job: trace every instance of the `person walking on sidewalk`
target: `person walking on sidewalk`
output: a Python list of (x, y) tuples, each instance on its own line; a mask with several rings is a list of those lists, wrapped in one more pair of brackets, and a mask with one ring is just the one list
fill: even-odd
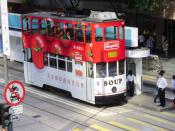
[[(156, 80), (156, 85), (155, 92), (154, 103), (157, 103), (157, 99), (159, 99), (159, 95), (158, 93), (159, 93), (157, 85), (157, 83), (159, 76), (160, 71), (158, 71), (158, 74)], [(159, 100), (159, 101), (160, 101), (161, 100)]]
[(165, 107), (166, 103), (165, 102), (165, 89), (167, 86), (167, 82), (163, 75), (164, 75), (165, 71), (161, 70), (159, 73), (159, 77), (157, 81), (157, 85), (159, 93), (157, 94), (159, 94), (160, 104), (159, 106)]
[(134, 74), (133, 76), (131, 69), (128, 73), (127, 78), (127, 91), (129, 95), (129, 96), (133, 96), (134, 94)]
[[(173, 75), (172, 78), (172, 89), (175, 96), (175, 76), (175, 75)], [(175, 97), (174, 96), (173, 102), (175, 106)]]

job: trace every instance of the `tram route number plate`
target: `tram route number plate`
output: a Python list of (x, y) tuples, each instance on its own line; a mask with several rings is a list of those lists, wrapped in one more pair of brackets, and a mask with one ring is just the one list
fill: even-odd
[(23, 105), (22, 104), (20, 105), (11, 107), (9, 110), (9, 111), (12, 115), (16, 115), (24, 113), (23, 112)]

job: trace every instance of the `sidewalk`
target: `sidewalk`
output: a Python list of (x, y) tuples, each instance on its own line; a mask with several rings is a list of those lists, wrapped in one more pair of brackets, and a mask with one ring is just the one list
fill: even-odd
[(157, 105), (161, 104), (159, 103), (154, 103), (154, 95), (155, 97), (154, 91), (154, 87), (150, 85), (143, 85), (143, 90), (142, 88), (143, 93), (139, 95), (137, 95), (131, 98), (129, 98), (128, 103), (136, 105), (142, 107), (152, 110), (157, 111), (162, 111), (173, 110), (171, 109), (175, 110), (175, 106), (174, 106), (172, 101), (174, 98), (175, 97), (172, 91), (168, 89), (165, 92), (166, 104), (167, 105), (163, 108)]

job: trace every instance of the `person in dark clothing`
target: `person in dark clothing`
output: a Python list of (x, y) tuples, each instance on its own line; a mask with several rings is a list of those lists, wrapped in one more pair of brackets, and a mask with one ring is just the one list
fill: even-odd
[(134, 74), (133, 76), (132, 71), (129, 71), (127, 77), (127, 91), (129, 95), (129, 96), (133, 96), (134, 94)]

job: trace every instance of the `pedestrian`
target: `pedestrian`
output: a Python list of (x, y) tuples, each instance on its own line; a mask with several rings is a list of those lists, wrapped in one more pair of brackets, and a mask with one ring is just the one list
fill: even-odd
[[(157, 84), (156, 85), (155, 92), (154, 103), (157, 103), (157, 99), (159, 98), (159, 94), (157, 93), (159, 93), (158, 89)], [(156, 83), (157, 83), (159, 77), (159, 73), (160, 73), (159, 71), (156, 79)], [(160, 101), (160, 100), (159, 99), (159, 101)]]
[(165, 107), (166, 103), (165, 102), (165, 89), (167, 86), (167, 82), (163, 75), (164, 75), (165, 71), (161, 70), (159, 73), (159, 76), (157, 81), (157, 85), (159, 93), (158, 93), (160, 101), (160, 105), (159, 106)]
[(127, 93), (128, 91), (129, 96), (133, 96), (134, 94), (134, 76), (131, 70), (128, 72), (127, 79)]
[(139, 48), (144, 47), (144, 43), (145, 39), (143, 34), (141, 32), (138, 37)]
[(150, 54), (154, 53), (153, 52), (153, 48), (154, 44), (153, 46), (154, 39), (150, 34), (148, 38), (146, 41), (146, 47), (150, 49)]
[(166, 60), (168, 60), (168, 48), (169, 46), (168, 41), (166, 37), (167, 36), (162, 36), (162, 48), (165, 55)]
[[(172, 89), (175, 96), (175, 75), (173, 75), (172, 78)], [(174, 96), (173, 103), (175, 106), (175, 98)]]

